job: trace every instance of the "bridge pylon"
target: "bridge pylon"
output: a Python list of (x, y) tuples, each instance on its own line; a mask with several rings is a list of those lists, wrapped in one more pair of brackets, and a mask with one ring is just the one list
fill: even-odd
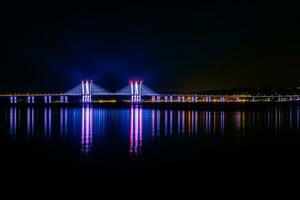
[(92, 81), (90, 80), (85, 80), (87, 81), (82, 81), (81, 85), (82, 87), (82, 102), (85, 103), (91, 103), (92, 101)]
[(140, 103), (142, 99), (141, 96), (142, 98), (142, 81), (130, 81), (131, 95), (131, 102), (134, 103)]

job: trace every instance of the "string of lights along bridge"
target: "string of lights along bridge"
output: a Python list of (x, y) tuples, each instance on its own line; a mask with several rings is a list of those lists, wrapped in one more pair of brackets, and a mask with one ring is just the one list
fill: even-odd
[(266, 96), (260, 95), (253, 96), (249, 95), (205, 95), (183, 94), (160, 94), (145, 86), (142, 81), (130, 81), (127, 86), (115, 92), (110, 92), (101, 87), (89, 80), (85, 80), (80, 84), (72, 89), (64, 93), (50, 94), (6, 94), (0, 95), (0, 97), (5, 98), (5, 102), (12, 104), (15, 104), (23, 102), (30, 104), (41, 103), (45, 104), (60, 103), (66, 104), (67, 103), (82, 103), (86, 104), (90, 103), (113, 102), (122, 101), (134, 104), (147, 103), (198, 103), (202, 102), (206, 103), (245, 102), (289, 102), (300, 101), (300, 95), (270, 95)]

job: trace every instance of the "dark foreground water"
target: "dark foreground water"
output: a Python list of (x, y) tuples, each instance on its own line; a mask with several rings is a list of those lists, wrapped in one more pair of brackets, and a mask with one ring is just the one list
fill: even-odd
[(121, 178), (144, 177), (155, 177), (157, 181), (163, 177), (192, 177), (214, 179), (218, 177), (266, 177), (276, 179), (283, 176), (297, 177), (300, 167), (299, 163), (300, 155), (300, 105), (283, 104), (279, 105), (240, 106), (236, 107), (226, 106), (219, 108), (204, 109), (198, 108), (148, 108), (140, 106), (131, 106), (119, 108), (93, 106), (71, 107), (17, 107), (1, 106), (0, 113), (1, 176), (10, 179), (37, 178), (42, 179), (47, 178), (76, 177)]

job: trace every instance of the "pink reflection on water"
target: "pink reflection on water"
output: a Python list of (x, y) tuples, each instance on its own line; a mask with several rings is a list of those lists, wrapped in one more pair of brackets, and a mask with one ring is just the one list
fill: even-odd
[(81, 129), (81, 151), (83, 155), (88, 155), (91, 151), (93, 140), (93, 108), (88, 105), (84, 105), (82, 108), (82, 112)]
[(130, 156), (137, 156), (141, 155), (142, 150), (143, 138), (143, 125), (142, 108), (138, 106), (132, 106), (130, 112), (130, 133), (129, 152)]
[(140, 129), (139, 140), (139, 144), (140, 152), (142, 150), (142, 146), (143, 142), (142, 144), (143, 136), (143, 128), (142, 113), (142, 109), (140, 109), (139, 112), (139, 123)]
[(134, 110), (133, 106), (131, 106), (130, 115), (130, 143), (129, 152), (131, 157), (133, 154), (133, 134), (134, 136), (133, 127), (134, 123), (133, 118), (134, 120), (133, 112), (134, 114)]
[(139, 113), (137, 108), (136, 107), (134, 114), (135, 118), (134, 116), (134, 125), (135, 129), (133, 130), (135, 130), (134, 139), (134, 151), (136, 155), (138, 152), (138, 143), (139, 145), (138, 141), (139, 133), (138, 135), (139, 131), (139, 115), (138, 115)]

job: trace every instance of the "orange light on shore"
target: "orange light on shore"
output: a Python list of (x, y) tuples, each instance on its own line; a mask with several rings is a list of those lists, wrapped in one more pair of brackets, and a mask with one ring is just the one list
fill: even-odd
[(118, 101), (115, 99), (111, 99), (113, 100), (97, 100), (96, 103), (115, 103)]

